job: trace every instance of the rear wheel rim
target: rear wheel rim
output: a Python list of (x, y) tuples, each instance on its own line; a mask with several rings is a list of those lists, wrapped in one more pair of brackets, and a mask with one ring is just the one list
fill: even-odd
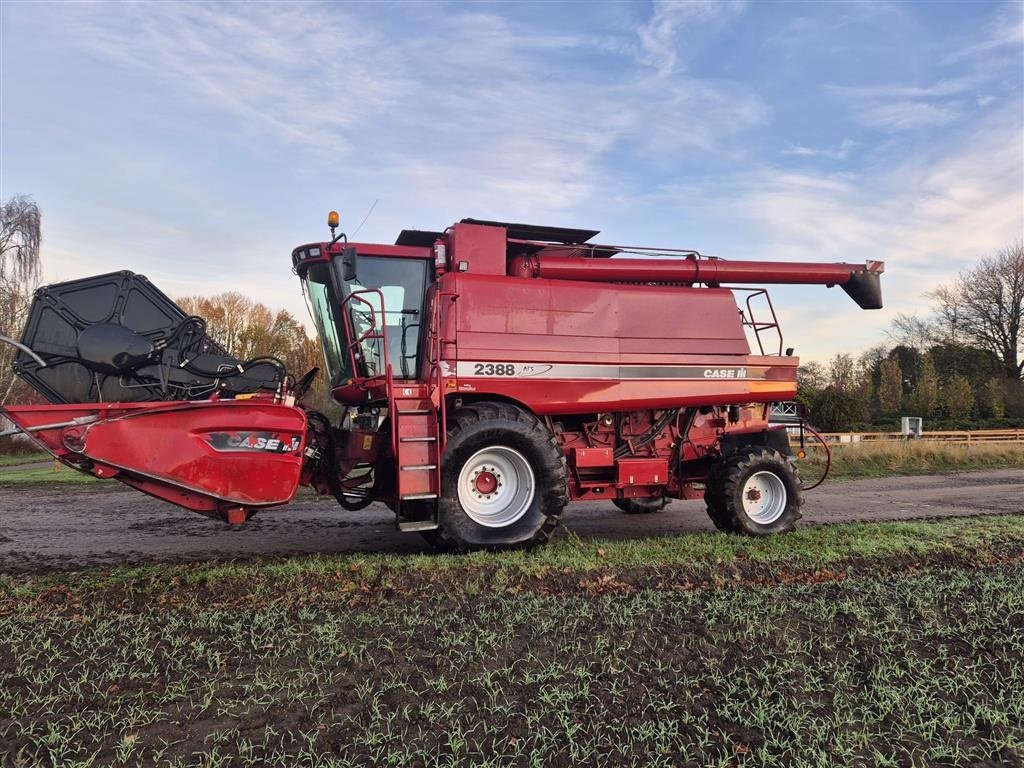
[(458, 476), (458, 496), (461, 507), (469, 518), (480, 525), (491, 528), (506, 527), (515, 523), (525, 515), (532, 504), (535, 493), (535, 481), (533, 471), (525, 457), (514, 449), (504, 446), (492, 446), (476, 452), (464, 464)]
[(756, 523), (764, 525), (776, 522), (784, 513), (787, 505), (788, 497), (785, 485), (780, 477), (772, 471), (761, 471), (753, 474), (744, 483), (741, 495), (744, 513)]

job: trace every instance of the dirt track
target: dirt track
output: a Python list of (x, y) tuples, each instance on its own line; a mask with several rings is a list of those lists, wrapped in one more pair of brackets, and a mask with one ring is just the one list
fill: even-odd
[[(429, 551), (418, 534), (404, 534), (394, 530), (391, 513), (380, 504), (358, 513), (348, 513), (327, 499), (304, 498), (287, 507), (261, 512), (243, 527), (233, 528), (112, 484), (94, 488), (60, 486), (0, 488), (0, 570), (36, 570), (161, 561), (178, 562), (225, 558), (316, 553)], [(906, 477), (831, 483), (807, 494), (803, 524), (907, 519), (1024, 512), (1024, 470), (996, 470), (940, 476)], [(565, 528), (583, 537), (640, 537), (713, 530), (700, 501), (675, 502), (659, 515), (627, 516), (605, 502), (571, 505), (563, 518)]]

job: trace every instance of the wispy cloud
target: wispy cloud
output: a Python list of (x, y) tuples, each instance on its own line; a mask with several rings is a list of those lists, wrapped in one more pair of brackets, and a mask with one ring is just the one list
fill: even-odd
[(869, 251), (889, 253), (900, 268), (942, 267), (934, 272), (942, 276), (968, 259), (1002, 244), (1024, 228), (1021, 194), (1024, 172), (1020, 165), (1022, 123), (1015, 110), (1004, 110), (978, 126), (958, 146), (922, 151), (889, 168), (870, 169), (858, 174), (821, 174), (768, 170), (759, 171), (744, 183), (745, 191), (738, 196), (736, 205), (758, 222), (759, 228), (807, 256), (814, 254), (844, 257)]
[(396, 108), (414, 89), (414, 82), (405, 74), (402, 58), (375, 29), (344, 13), (334, 19), (338, 25), (326, 24), (321, 14), (299, 4), (254, 4), (242, 15), (230, 7), (182, 3), (160, 3), (152, 5), (68, 5), (60, 8), (70, 39), (62, 42), (81, 47), (96, 57), (120, 66), (126, 73), (153, 79), (190, 105), (234, 116), (242, 132), (254, 131), (290, 142), (322, 147), (334, 154), (354, 149), (346, 137), (348, 130)]
[(974, 75), (941, 80), (929, 86), (912, 86), (893, 84), (887, 84), (860, 86), (838, 85), (827, 85), (826, 89), (844, 97), (876, 101), (888, 99), (922, 99), (948, 97), (960, 95), (977, 87), (985, 78)]
[(918, 128), (944, 126), (954, 122), (964, 116), (965, 112), (962, 106), (952, 103), (935, 104), (919, 101), (900, 101), (896, 102), (866, 105), (860, 112), (860, 119), (866, 126), (892, 131), (904, 131)]
[(746, 3), (741, 0), (690, 0), (686, 3), (675, 0), (654, 0), (652, 17), (638, 29), (639, 47), (639, 62), (652, 68), (663, 76), (671, 75), (681, 68), (681, 53), (685, 43), (697, 29), (705, 30), (707, 26), (717, 24), (736, 17), (744, 10)]
[[(675, 49), (684, 26), (689, 35), (740, 11), (740, 3), (657, 3), (650, 21), (633, 30), (648, 66), (625, 67), (618, 76), (598, 82), (572, 68), (572, 57), (598, 50), (622, 60), (600, 40), (515, 23), (501, 15), (474, 7), (439, 18), (408, 6), (412, 28), (421, 24), (430, 32), (391, 39), (373, 15), (356, 15), (345, 5), (255, 4), (244, 15), (227, 6), (165, 3), (152, 6), (68, 5), (65, 44), (79, 46), (130, 74), (157, 81), (193, 109), (231, 118), (218, 128), (259, 147), (269, 138), (307, 153), (313, 162), (360, 175), (356, 181), (393, 189), (396, 184), (435, 198), (442, 189), (457, 206), (461, 200), (486, 209), (517, 201), (517, 215), (570, 208), (590, 198), (603, 185), (601, 159), (615, 147), (642, 154), (720, 151), (724, 142), (764, 120), (766, 109), (751, 88), (732, 82), (684, 76), (665, 82), (660, 76), (676, 68)], [(372, 167), (353, 162), (370, 152), (380, 161)]]
[[(984, 39), (961, 48), (947, 55), (943, 60), (943, 64), (952, 64), (989, 55), (993, 52), (1010, 47), (1020, 49), (1024, 44), (1024, 5), (1018, 0), (1006, 1), (999, 13), (987, 26)], [(1018, 66), (1020, 62), (1020, 53), (1018, 49), (1017, 54)]]
[(1024, 4), (1012, 0), (1000, 8), (978, 39), (961, 47), (944, 58), (932, 69), (951, 75), (921, 84), (906, 83), (840, 84), (825, 85), (825, 90), (849, 106), (862, 124), (868, 127), (892, 133), (947, 126), (963, 120), (979, 109), (987, 107), (998, 99), (997, 92), (1019, 99), (1019, 77), (1024, 61)]
[(784, 155), (800, 157), (823, 158), (837, 160), (844, 160), (848, 158), (853, 150), (856, 146), (856, 142), (848, 138), (844, 138), (836, 149), (821, 148), (815, 148), (799, 145), (791, 145), (782, 152)]
[(850, 105), (862, 123), (867, 126), (892, 132), (905, 131), (918, 128), (948, 125), (964, 116), (968, 102), (965, 96), (983, 82), (984, 78), (973, 76), (942, 80), (927, 86), (916, 86), (897, 84), (885, 84), (865, 86), (826, 85), (824, 89)]

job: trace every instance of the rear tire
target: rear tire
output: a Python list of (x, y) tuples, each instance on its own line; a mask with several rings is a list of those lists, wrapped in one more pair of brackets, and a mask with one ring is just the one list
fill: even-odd
[(613, 499), (613, 504), (622, 511), (628, 514), (650, 514), (659, 512), (664, 510), (669, 503), (666, 497), (662, 496), (660, 497), (636, 498)]
[(568, 497), (567, 469), (563, 452), (552, 435), (535, 416), (507, 403), (481, 402), (459, 408), (450, 415), (446, 449), (442, 461), (442, 491), (438, 509), (439, 528), (428, 539), (443, 548), (456, 551), (523, 548), (546, 542), (557, 526)]
[(709, 516), (719, 530), (753, 536), (761, 536), (792, 531), (800, 518), (803, 501), (799, 477), (791, 462), (774, 449), (748, 446), (718, 462), (711, 469), (706, 484), (705, 499)]

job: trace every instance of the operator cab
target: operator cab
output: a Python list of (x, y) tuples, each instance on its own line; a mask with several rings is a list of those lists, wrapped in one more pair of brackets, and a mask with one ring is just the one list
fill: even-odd
[(298, 248), (292, 253), (294, 266), (302, 281), (305, 298), (323, 347), (326, 365), (335, 398), (342, 402), (365, 403), (377, 385), (383, 386), (389, 365), (394, 380), (416, 380), (420, 378), (424, 334), (423, 327), (427, 289), (433, 274), (431, 249), (359, 244), (322, 243)]

